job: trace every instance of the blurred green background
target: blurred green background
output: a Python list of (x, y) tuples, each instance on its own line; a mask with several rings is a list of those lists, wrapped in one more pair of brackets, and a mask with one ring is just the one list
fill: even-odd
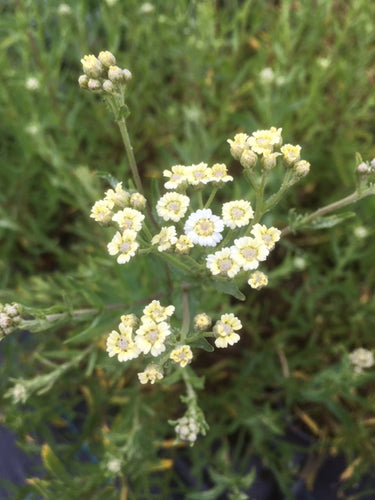
[[(47, 307), (62, 302), (81, 307), (142, 299), (144, 290), (154, 290), (156, 263), (146, 263), (119, 276), (111, 270), (103, 231), (89, 219), (90, 208), (108, 186), (94, 173), (105, 170), (121, 180), (128, 174), (120, 134), (100, 98), (81, 90), (77, 83), (83, 55), (108, 50), (116, 54), (118, 64), (131, 70), (133, 78), (128, 90), (129, 126), (136, 157), (147, 185), (173, 164), (226, 162), (233, 173), (239, 169), (229, 154), (226, 139), (238, 132), (282, 126), (284, 141), (303, 146), (303, 158), (311, 162), (311, 172), (282, 203), (273, 223), (286, 227), (289, 207), (305, 213), (347, 195), (354, 190), (355, 152), (368, 161), (375, 157), (375, 31), (375, 4), (366, 0), (163, 1), (79, 0), (74, 2), (4, 0), (0, 2), (1, 131), (0, 172), (0, 301)], [(197, 480), (196, 490), (184, 498), (218, 498), (231, 488), (212, 473), (213, 495), (198, 496), (205, 464), (231, 478), (241, 456), (244, 468), (250, 455), (259, 453), (285, 493), (300, 472), (286, 466), (296, 447), (279, 439), (291, 421), (313, 437), (310, 457), (318, 457), (305, 475), (312, 485), (322, 457), (341, 451), (354, 466), (343, 486), (353, 483), (375, 462), (373, 422), (375, 417), (374, 374), (352, 378), (345, 355), (356, 347), (373, 348), (374, 309), (375, 201), (367, 198), (353, 207), (356, 217), (332, 229), (294, 235), (283, 241), (270, 262), (271, 287), (260, 294), (252, 293), (244, 304), (231, 303), (232, 309), (248, 326), (240, 347), (218, 356), (201, 357), (196, 364), (207, 379), (203, 407), (212, 428), (208, 436), (184, 453)], [(43, 406), (37, 396), (21, 419), (17, 409), (2, 405), (3, 420), (20, 434), (26, 449), (30, 422), (64, 460), (75, 454), (42, 428), (64, 411), (74, 420), (79, 395), (57, 408), (56, 397), (70, 392), (61, 380), (57, 394), (45, 393)], [(9, 377), (31, 377), (45, 369), (35, 356), (36, 352), (58, 351), (65, 332), (25, 343), (15, 336), (4, 343), (5, 361), (0, 368), (3, 391)], [(167, 397), (179, 397), (169, 386), (140, 398), (146, 410), (143, 425), (157, 419), (152, 440), (170, 437)], [(111, 374), (109, 395), (96, 396), (93, 413), (102, 405), (121, 431), (128, 428), (120, 416), (121, 403), (107, 399), (123, 389), (130, 398), (140, 390), (123, 382), (107, 360), (102, 363)], [(145, 459), (141, 452), (135, 455), (129, 473), (140, 496), (148, 487), (136, 481), (139, 463), (149, 471), (160, 458), (160, 446)], [(97, 433), (104, 421), (92, 414), (82, 437), (77, 437), (76, 448), (84, 442), (105, 452)], [(73, 370), (69, 382), (94, 390), (99, 372), (92, 378)], [(163, 488), (185, 489), (173, 475), (173, 468), (154, 479)], [(86, 463), (69, 478), (77, 489), (92, 471)], [(101, 498), (100, 479), (78, 498)], [(110, 317), (96, 325), (98, 333), (113, 324)], [(217, 308), (217, 298), (205, 304)], [(180, 452), (167, 449), (167, 457)]]

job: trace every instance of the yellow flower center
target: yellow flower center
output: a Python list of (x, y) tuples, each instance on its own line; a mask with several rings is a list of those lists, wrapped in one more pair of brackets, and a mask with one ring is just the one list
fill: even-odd
[(195, 232), (200, 236), (211, 236), (214, 232), (214, 227), (215, 229), (214, 223), (210, 220), (206, 218), (205, 218), (198, 220), (195, 226)]

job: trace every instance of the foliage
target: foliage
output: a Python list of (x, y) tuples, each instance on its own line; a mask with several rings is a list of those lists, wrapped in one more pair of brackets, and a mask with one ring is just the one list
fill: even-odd
[[(374, 35), (370, 20), (375, 16), (375, 5), (364, 0), (336, 1), (188, 1), (141, 3), (134, 0), (93, 2), (85, 0), (69, 3), (18, 0), (0, 3), (0, 59), (3, 75), (0, 98), (3, 115), (0, 180), (1, 301), (23, 303), (23, 317), (33, 332), (14, 332), (2, 341), (1, 383), (3, 396), (1, 414), (4, 424), (18, 433), (20, 445), (28, 452), (40, 454), (45, 472), (13, 492), (13, 498), (62, 498), (62, 490), (67, 498), (197, 498), (245, 498), (256, 472), (248, 467), (252, 456), (258, 455), (289, 499), (293, 481), (301, 476), (311, 488), (323, 458), (333, 453), (344, 453), (349, 467), (341, 475), (340, 489), (351, 488), (374, 464), (373, 368), (356, 375), (347, 355), (360, 346), (371, 350), (374, 312), (372, 262), (375, 249), (371, 226), (375, 206), (372, 196), (349, 207), (350, 212), (315, 213), (356, 189), (367, 189), (353, 172), (362, 159), (354, 159), (357, 150), (365, 160), (374, 158)], [(162, 171), (176, 164), (226, 162), (230, 174), (239, 179), (243, 168), (230, 156), (226, 139), (237, 133), (282, 126), (285, 141), (302, 145), (304, 157), (311, 163), (311, 173), (290, 190), (263, 223), (287, 229), (267, 262), (269, 286), (258, 292), (244, 283), (233, 289), (229, 281), (217, 282), (215, 292), (206, 281), (202, 292), (189, 299), (191, 311), (206, 311), (216, 318), (232, 311), (244, 326), (239, 343), (227, 349), (205, 352), (206, 344), (195, 345), (193, 387), (210, 428), (191, 448), (177, 443), (169, 420), (177, 420), (184, 410), (183, 379), (172, 374), (156, 385), (141, 386), (136, 375), (146, 367), (139, 358), (121, 364), (105, 352), (106, 335), (117, 325), (119, 316), (128, 312), (140, 313), (153, 298), (176, 306), (176, 319), (183, 320), (183, 308), (153, 252), (121, 267), (108, 254), (106, 246), (114, 232), (100, 227), (88, 217), (92, 206), (109, 187), (102, 172), (129, 185), (130, 172), (119, 132), (101, 99), (77, 87), (81, 57), (108, 48), (134, 74), (125, 98), (131, 114), (126, 118), (145, 190), (156, 203), (162, 193)], [(284, 438), (292, 432), (309, 437), (304, 446), (310, 462), (300, 469), (290, 464), (300, 447)], [(219, 202), (246, 197), (251, 189), (246, 182), (236, 182), (218, 192)], [(276, 191), (282, 180), (281, 170), (273, 170), (268, 189)], [(193, 483), (178, 471), (183, 462)]]

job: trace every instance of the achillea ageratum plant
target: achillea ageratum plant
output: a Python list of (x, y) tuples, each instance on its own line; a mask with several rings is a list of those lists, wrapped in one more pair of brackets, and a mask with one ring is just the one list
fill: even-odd
[[(172, 165), (164, 169), (156, 198), (144, 185), (135, 160), (127, 127), (128, 110), (125, 97), (132, 76), (129, 70), (118, 66), (115, 56), (107, 50), (97, 55), (87, 55), (82, 58), (83, 73), (79, 78), (79, 87), (103, 98), (118, 124), (126, 152), (131, 178), (115, 180), (109, 177), (111, 185), (93, 205), (89, 216), (103, 228), (103, 235), (110, 235), (106, 243), (108, 253), (113, 259), (113, 266), (133, 266), (138, 259), (157, 258), (161, 264), (160, 269), (173, 283), (173, 303), (161, 298), (148, 301), (138, 315), (131, 307), (113, 320), (114, 328), (102, 333), (104, 347), (112, 363), (124, 367), (136, 360), (142, 367), (135, 377), (140, 386), (163, 384), (168, 379), (185, 385), (186, 394), (180, 398), (186, 406), (185, 414), (169, 423), (174, 427), (177, 440), (193, 445), (200, 434), (206, 434), (208, 425), (199, 404), (197, 391), (202, 385), (194, 371), (195, 358), (200, 349), (210, 352), (226, 349), (229, 357), (231, 346), (241, 341), (244, 324), (230, 309), (221, 312), (199, 309), (197, 305), (204, 302), (205, 294), (226, 293), (241, 301), (268, 285), (267, 260), (282, 238), (302, 228), (331, 227), (345, 219), (346, 214), (333, 213), (375, 192), (375, 186), (372, 182), (375, 171), (375, 160), (364, 162), (358, 155), (356, 171), (357, 187), (351, 195), (302, 216), (292, 210), (288, 227), (275, 227), (267, 222), (286, 192), (309, 173), (310, 163), (305, 159), (301, 145), (285, 143), (281, 127), (233, 134), (228, 140), (230, 154), (240, 166), (238, 177), (223, 163), (208, 164), (204, 161), (188, 165)], [(17, 328), (38, 331), (49, 328), (59, 321), (90, 314), (90, 310), (71, 311), (63, 309), (47, 313), (15, 304), (0, 307), (0, 334), (2, 339)], [(25, 403), (31, 394), (47, 392), (55, 381), (73, 366), (77, 366), (94, 347), (89, 346), (73, 359), (63, 363), (46, 376), (41, 375), (30, 381), (18, 379), (7, 393), (14, 403)], [(373, 365), (373, 355), (368, 351), (358, 349), (348, 356), (356, 374)], [(246, 196), (230, 198), (230, 186), (247, 183)], [(116, 471), (121, 468), (121, 458), (111, 457), (108, 468)], [(274, 180), (282, 178), (278, 185)]]

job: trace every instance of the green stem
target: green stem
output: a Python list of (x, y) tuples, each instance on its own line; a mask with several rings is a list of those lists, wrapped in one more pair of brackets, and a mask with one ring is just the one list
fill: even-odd
[[(312, 221), (317, 218), (327, 214), (338, 210), (356, 202), (370, 195), (375, 195), (375, 185), (371, 185), (371, 186), (364, 190), (360, 192), (356, 191), (346, 197), (342, 199), (322, 207), (311, 214), (303, 218), (298, 225), (302, 226)], [(282, 236), (288, 235), (292, 232), (292, 228), (288, 226), (282, 230), (281, 235)]]
[(180, 334), (181, 337), (181, 341), (185, 341), (185, 340), (190, 328), (190, 320), (189, 297), (188, 293), (189, 289), (189, 285), (183, 282), (181, 286), (182, 290), (182, 312), (183, 316)]
[(265, 205), (264, 208), (264, 213), (268, 211), (273, 208), (276, 204), (278, 204), (285, 192), (294, 184), (296, 180), (292, 169), (291, 169), (287, 171), (287, 172), (281, 185), (279, 190), (267, 200)]
[(264, 171), (262, 175), (262, 177), (259, 186), (256, 191), (256, 208), (253, 223), (257, 223), (261, 218), (263, 214), (263, 205), (264, 193), (266, 182), (266, 180), (268, 176), (268, 171)]
[(177, 267), (178, 267), (186, 272), (190, 274), (192, 274), (192, 269), (190, 266), (186, 265), (182, 262), (175, 256), (171, 254), (164, 252), (158, 252), (159, 255), (166, 260), (167, 260), (172, 263)]
[(121, 134), (124, 144), (127, 156), (135, 185), (139, 193), (144, 194), (144, 190), (142, 184), (138, 169), (134, 155), (133, 150), (127, 128), (125, 118), (121, 118), (121, 119), (117, 121)]
[(200, 188), (198, 191), (197, 197), (198, 195), (198, 200), (199, 208), (202, 209), (204, 208), (203, 200), (202, 191)]
[(204, 208), (209, 208), (217, 192), (218, 188), (213, 188), (209, 197), (205, 205), (204, 204)]

